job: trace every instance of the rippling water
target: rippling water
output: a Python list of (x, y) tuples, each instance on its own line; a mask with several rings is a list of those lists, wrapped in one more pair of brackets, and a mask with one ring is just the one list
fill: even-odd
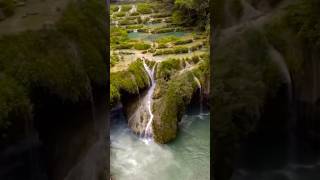
[(179, 134), (176, 140), (171, 143), (163, 145), (160, 145), (153, 142), (147, 143), (131, 132), (121, 111), (121, 109), (112, 113), (111, 132), (111, 175), (117, 180), (202, 180), (210, 180), (210, 129), (209, 114), (197, 115), (185, 115), (181, 121)]

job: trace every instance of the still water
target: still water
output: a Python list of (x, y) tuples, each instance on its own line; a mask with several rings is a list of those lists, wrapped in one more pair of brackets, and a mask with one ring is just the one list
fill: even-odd
[(111, 119), (111, 130), (110, 134), (111, 144), (111, 175), (117, 180), (202, 180), (210, 180), (210, 115), (203, 113), (200, 115), (196, 112), (191, 111), (184, 116), (181, 121), (178, 136), (173, 142), (164, 145), (160, 145), (153, 142), (146, 143), (138, 136), (132, 133), (128, 127), (124, 116), (120, 108), (112, 112)]

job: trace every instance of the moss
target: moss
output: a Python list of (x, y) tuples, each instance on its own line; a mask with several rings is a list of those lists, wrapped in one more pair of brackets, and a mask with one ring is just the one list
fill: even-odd
[(157, 28), (153, 30), (153, 33), (165, 33), (170, 32), (183, 31), (184, 29), (180, 27), (176, 27), (178, 28)]
[[(141, 60), (137, 60), (129, 65), (129, 67), (127, 70), (116, 72), (110, 74), (110, 88), (112, 85), (112, 93), (110, 90), (110, 102), (111, 100), (113, 106), (118, 103), (118, 100), (121, 99), (121, 94), (125, 93), (133, 95), (134, 94), (138, 94), (140, 90), (145, 89), (149, 84), (149, 79), (148, 75), (144, 69), (144, 67)], [(120, 98), (119, 97), (120, 94)]]
[(138, 23), (134, 20), (125, 19), (121, 21), (119, 21), (120, 26), (121, 25), (133, 25)]
[(134, 12), (129, 15), (131, 16), (139, 16), (141, 14), (138, 12)]
[(122, 5), (121, 8), (121, 12), (127, 12), (132, 9), (132, 6), (130, 5)]
[(133, 45), (133, 47), (137, 50), (146, 50), (151, 48), (151, 45), (143, 42), (138, 42)]
[(165, 36), (167, 37), (163, 37), (156, 40), (157, 43), (161, 43), (164, 44), (177, 41), (178, 39), (179, 41), (179, 38), (175, 36)]
[(161, 49), (156, 51), (153, 55), (156, 56), (162, 55), (173, 54), (180, 54), (187, 53), (189, 52), (189, 48), (188, 47), (178, 46), (180, 47), (176, 47), (165, 49)]
[(114, 54), (112, 54), (110, 59), (110, 63), (111, 67), (112, 67), (119, 62), (120, 59), (119, 59), (118, 55)]
[(154, 105), (154, 107), (159, 107), (156, 112), (155, 119), (153, 126), (153, 135), (155, 141), (159, 143), (166, 143), (172, 140), (176, 137), (178, 129), (178, 123), (182, 117), (182, 116), (185, 111), (186, 106), (190, 103), (192, 96), (197, 88), (196, 82), (194, 81), (194, 77), (193, 73), (189, 71), (169, 81), (167, 85), (161, 85), (166, 87), (165, 92), (162, 92), (161, 99), (157, 101)]
[(192, 39), (184, 39), (180, 40), (176, 40), (178, 41), (174, 42), (174, 45), (182, 45), (190, 43), (194, 42), (193, 41)]
[(172, 15), (168, 13), (162, 13), (160, 14), (154, 14), (150, 16), (153, 18), (162, 18), (169, 17)]
[(105, 58), (105, 11), (103, 2), (96, 0), (88, 0), (90, 1), (73, 2), (69, 4), (62, 16), (53, 29), (23, 32), (16, 34), (8, 35), (0, 37), (0, 69), (1, 75), (0, 106), (5, 107), (0, 111), (1, 121), (2, 121), (13, 114), (14, 118), (8, 118), (16, 121), (28, 117), (37, 110), (31, 113), (31, 107), (41, 107), (48, 103), (47, 96), (59, 102), (67, 103), (76, 105), (81, 102), (89, 100), (93, 90), (105, 88), (106, 76), (107, 68)]
[(119, 17), (123, 17), (127, 14), (124, 12), (117, 12), (119, 13), (115, 13), (114, 16)]
[(110, 43), (112, 48), (113, 46), (127, 42), (129, 40), (127, 31), (126, 30), (122, 28), (113, 27), (111, 28), (110, 37)]
[(151, 14), (152, 12), (152, 6), (151, 4), (143, 3), (139, 3), (137, 6), (137, 12), (141, 13), (142, 14)]
[(176, 72), (181, 69), (180, 63), (181, 65), (180, 59), (168, 59), (166, 60), (161, 62), (158, 66), (156, 73), (156, 78), (158, 79), (162, 79), (160, 78), (167, 80), (165, 81), (169, 80), (172, 75)]
[(118, 45), (114, 46), (114, 49), (130, 49), (135, 45), (131, 43), (123, 42), (125, 43), (122, 43)]
[[(26, 89), (22, 86), (17, 81), (10, 77), (1, 73), (0, 76), (0, 87), (1, 85), (0, 92), (0, 131), (3, 131), (2, 132), (8, 128), (12, 123), (12, 121), (16, 121), (18, 118), (21, 122), (18, 123), (23, 123), (22, 119), (23, 120), (26, 120), (31, 119), (32, 111), (32, 106), (28, 97)], [(2, 136), (0, 139), (6, 134), (2, 133), (0, 135)]]
[(119, 10), (119, 6), (117, 5), (111, 5), (110, 8), (112, 12), (117, 12)]
[(117, 88), (114, 84), (110, 84), (110, 106), (113, 107), (120, 101), (120, 94)]

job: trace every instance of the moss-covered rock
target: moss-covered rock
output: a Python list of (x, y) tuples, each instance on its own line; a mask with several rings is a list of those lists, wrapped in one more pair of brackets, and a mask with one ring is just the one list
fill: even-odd
[(199, 87), (195, 79), (195, 78), (200, 79), (204, 83), (204, 78), (207, 74), (208, 70), (208, 63), (203, 62), (193, 66), (197, 66), (189, 70), (182, 71), (184, 67), (181, 64), (182, 60), (178, 59), (170, 59), (159, 63), (157, 71), (157, 86), (153, 96), (154, 102), (153, 106), (154, 120), (152, 125), (153, 129), (153, 136), (155, 141), (159, 143), (166, 143), (172, 140), (176, 137), (178, 130), (178, 123), (181, 119), (186, 107), (190, 102), (193, 96)]
[(126, 94), (135, 95), (139, 94), (140, 91), (148, 87), (150, 82), (149, 76), (145, 70), (141, 60), (137, 60), (131, 64), (130, 65), (126, 70), (115, 72), (110, 74), (110, 83), (111, 81), (110, 87), (112, 88), (110, 92), (110, 99), (112, 106), (116, 105), (121, 99), (121, 94)]

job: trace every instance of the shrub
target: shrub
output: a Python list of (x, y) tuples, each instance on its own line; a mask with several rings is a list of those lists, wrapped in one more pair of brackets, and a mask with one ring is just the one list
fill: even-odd
[(139, 16), (141, 14), (138, 12), (134, 12), (129, 15), (133, 16)]
[(129, 12), (127, 11), (131, 10), (132, 6), (130, 5), (122, 5), (121, 10), (121, 12)]
[(122, 17), (126, 16), (126, 13), (124, 12), (120, 12), (115, 14), (113, 14), (117, 17)]
[(136, 43), (135, 43), (133, 47), (137, 50), (146, 50), (152, 47), (151, 46), (151, 45), (146, 43), (140, 42)]
[(152, 6), (149, 4), (143, 3), (139, 3), (137, 6), (137, 12), (141, 13), (142, 14), (148, 14), (152, 13)]
[(194, 41), (191, 39), (183, 39), (185, 40), (181, 39), (183, 40), (178, 40), (175, 42), (173, 43), (176, 45), (181, 45), (191, 43)]
[(119, 10), (119, 6), (115, 5), (111, 5), (111, 9), (110, 7), (111, 11), (115, 12)]

